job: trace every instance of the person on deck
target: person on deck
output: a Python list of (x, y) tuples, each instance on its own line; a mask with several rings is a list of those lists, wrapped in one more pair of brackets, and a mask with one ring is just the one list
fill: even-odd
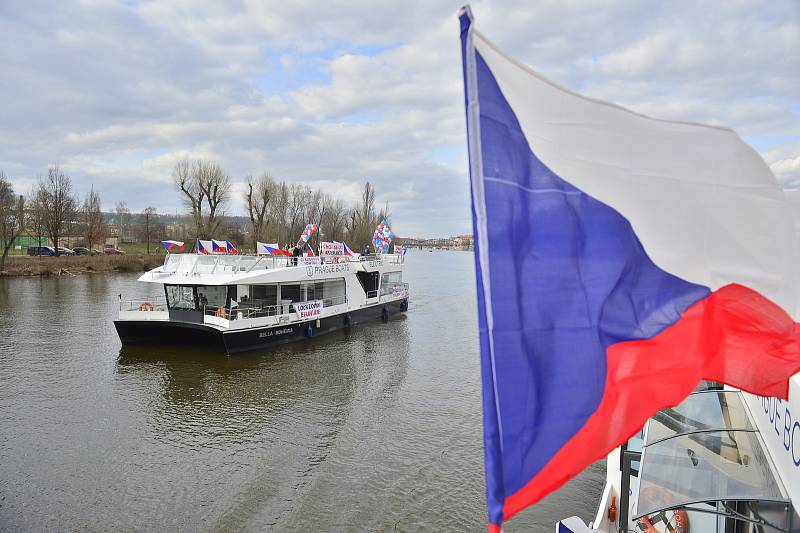
[(292, 251), (292, 264), (297, 266), (298, 262), (298, 257), (302, 256), (302, 250), (297, 246), (295, 246)]
[(369, 244), (366, 244), (364, 247), (362, 254), (362, 255), (366, 256), (371, 254), (371, 249)]

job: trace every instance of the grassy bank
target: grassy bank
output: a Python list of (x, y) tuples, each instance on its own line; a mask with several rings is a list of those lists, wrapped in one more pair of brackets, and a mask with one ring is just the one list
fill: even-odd
[(33, 276), (66, 275), (90, 272), (144, 272), (162, 264), (164, 260), (164, 255), (128, 254), (130, 255), (110, 256), (106, 255), (96, 256), (69, 256), (51, 257), (9, 256), (6, 261), (4, 271), (0, 272), (0, 276)]

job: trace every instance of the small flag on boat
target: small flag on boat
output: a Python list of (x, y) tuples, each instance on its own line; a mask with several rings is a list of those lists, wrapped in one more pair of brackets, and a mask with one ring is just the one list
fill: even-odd
[(372, 241), (374, 246), (383, 253), (388, 253), (389, 248), (391, 241), (393, 238), (393, 234), (391, 230), (388, 226), (385, 219), (376, 227)]
[(169, 252), (177, 249), (181, 251), (185, 250), (184, 242), (177, 241), (173, 240), (165, 240), (161, 242), (163, 247), (165, 251)]
[(287, 251), (280, 248), (278, 243), (267, 244), (265, 243), (257, 242), (257, 253), (260, 254), (276, 255), (287, 256), (291, 256), (291, 253)]
[(225, 254), (228, 250), (226, 241), (212, 240), (212, 253), (219, 254)]
[(235, 254), (239, 255), (239, 252), (235, 247), (230, 241), (226, 241), (226, 245), (227, 253)]
[(312, 224), (307, 224), (305, 228), (300, 237), (300, 241), (304, 242), (304, 243), (308, 242), (311, 237), (316, 229), (316, 225)]
[(211, 240), (203, 240), (197, 239), (197, 253), (199, 254), (208, 255), (213, 253), (213, 244)]
[(309, 243), (306, 243), (307, 250), (307, 254), (309, 257), (313, 257), (317, 254), (315, 254), (313, 249)]
[(717, 381), (760, 395), (787, 399), (789, 378), (800, 369), (800, 277), (797, 240), (790, 204), (765, 162), (730, 129), (654, 119), (561, 88), (505, 54), (475, 30), (468, 6), (460, 13), (477, 280), (487, 494), (490, 530), (563, 485), (567, 480), (626, 441), (658, 410), (680, 403), (702, 379)]
[(342, 242), (345, 256), (355, 256), (354, 252), (353, 252), (345, 242)]

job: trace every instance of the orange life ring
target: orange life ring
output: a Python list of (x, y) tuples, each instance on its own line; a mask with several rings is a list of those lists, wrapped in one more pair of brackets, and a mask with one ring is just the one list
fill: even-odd
[(226, 308), (222, 307), (221, 307), (216, 311), (215, 316), (217, 317), (224, 318), (222, 319), (227, 318)]
[(138, 310), (141, 311), (153, 311), (154, 307), (152, 303), (148, 302), (143, 302), (138, 306)]

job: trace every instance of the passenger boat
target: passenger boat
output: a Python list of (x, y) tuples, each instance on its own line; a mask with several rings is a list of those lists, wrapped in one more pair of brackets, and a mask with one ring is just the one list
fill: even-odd
[(800, 517), (794, 504), (800, 495), (800, 375), (790, 379), (790, 402), (759, 397), (716, 383), (704, 382), (678, 406), (662, 410), (652, 417), (641, 431), (606, 458), (606, 481), (595, 518), (588, 525), (579, 517), (573, 516), (556, 523), (556, 533), (618, 532), (733, 533), (800, 532)]
[(373, 319), (384, 319), (408, 309), (409, 287), (402, 279), (405, 254), (379, 254), (355, 258), (348, 256), (302, 257), (237, 255), (206, 255), (179, 253), (166, 255), (164, 264), (142, 275), (138, 281), (163, 285), (164, 296), (156, 299), (120, 301), (119, 317), (114, 323), (122, 344), (147, 343), (173, 343), (217, 346), (227, 354), (259, 349), (316, 336)]

